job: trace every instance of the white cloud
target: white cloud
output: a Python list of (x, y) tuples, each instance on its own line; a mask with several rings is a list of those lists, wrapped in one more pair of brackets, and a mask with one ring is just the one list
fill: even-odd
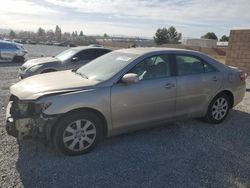
[(54, 23), (47, 17), (51, 17), (57, 15), (58, 17), (61, 13), (53, 9), (39, 5), (31, 1), (21, 0), (10, 0), (8, 1), (2, 1), (0, 7), (0, 13), (1, 11), (0, 20), (1, 25), (0, 27), (17, 29), (20, 30), (36, 30), (39, 26), (48, 25)]
[(41, 15), (39, 16), (46, 15), (51, 15), (56, 13), (58, 12), (54, 10), (47, 7), (41, 6), (31, 1), (19, 0), (7, 0), (9, 1), (4, 0), (6, 1), (1, 1), (0, 9), (1, 15), (12, 14), (16, 14), (35, 15)]
[(250, 7), (249, 0), (209, 0), (211, 1), (203, 0), (173, 0), (169, 1), (151, 0), (108, 0), (46, 0), (46, 1), (58, 6), (67, 7), (72, 9), (72, 10), (84, 13), (94, 13), (111, 14), (125, 17), (140, 18), (154, 19), (163, 20), (170, 20), (182, 22), (212, 21), (230, 21), (230, 19), (242, 18), (242, 15), (244, 15), (244, 19), (250, 19), (250, 14), (248, 14)]
[(23, 30), (36, 30), (40, 25), (46, 29), (54, 29), (55, 25), (60, 25), (64, 31), (83, 30), (87, 34), (104, 34), (102, 33), (147, 36), (153, 36), (155, 31), (158, 27), (167, 27), (171, 25), (176, 26), (178, 30), (182, 32), (184, 36), (194, 36), (198, 37), (209, 31), (214, 31), (220, 35), (229, 33), (230, 28), (246, 26), (250, 23), (250, 14), (248, 14), (250, 7), (249, 0), (194, 0), (125, 0), (43, 0), (39, 1), (19, 0), (7, 0), (1, 2), (0, 9), (0, 19), (1, 27)]

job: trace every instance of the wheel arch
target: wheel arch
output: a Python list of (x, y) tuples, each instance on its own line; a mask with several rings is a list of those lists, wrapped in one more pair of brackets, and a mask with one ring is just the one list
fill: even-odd
[(217, 94), (215, 97), (220, 94), (224, 94), (227, 95), (227, 96), (230, 100), (230, 108), (233, 108), (234, 104), (234, 96), (232, 92), (233, 91), (227, 90), (223, 90), (218, 93)]
[(84, 108), (79, 108), (71, 110), (61, 115), (56, 121), (53, 125), (50, 132), (50, 138), (52, 138), (55, 132), (57, 124), (62, 118), (72, 113), (78, 112), (80, 111), (89, 112), (94, 114), (98, 116), (102, 122), (104, 127), (103, 128), (103, 136), (106, 137), (107, 135), (108, 128), (107, 121), (104, 115), (99, 111), (95, 109), (86, 107), (82, 107)]

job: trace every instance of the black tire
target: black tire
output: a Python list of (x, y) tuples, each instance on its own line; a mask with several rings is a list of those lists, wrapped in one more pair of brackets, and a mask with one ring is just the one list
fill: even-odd
[[(205, 121), (207, 121), (209, 123), (217, 124), (223, 122), (226, 118), (229, 112), (232, 100), (231, 102), (229, 98), (226, 94), (222, 93), (221, 93), (214, 97), (214, 98), (209, 105), (207, 113), (205, 117)], [(220, 104), (217, 102), (221, 100), (221, 101), (225, 101), (224, 105), (227, 105), (227, 107), (222, 107), (223, 105), (217, 110), (216, 104)], [(216, 114), (220, 113), (219, 114), (221, 113), (221, 115), (218, 115), (216, 119)], [(218, 111), (219, 109), (219, 113)]]
[[(77, 111), (68, 114), (57, 122), (53, 137), (55, 148), (59, 151), (66, 155), (79, 155), (87, 153), (94, 149), (98, 142), (102, 139), (103, 135), (103, 128), (101, 119), (95, 114), (87, 111)], [(78, 143), (74, 144), (74, 149), (77, 149), (77, 145), (80, 149), (80, 142), (82, 142), (84, 146), (88, 142), (84, 140), (84, 136), (86, 139), (87, 135), (87, 132), (85, 136), (81, 135), (82, 137), (80, 138), (74, 138), (70, 144), (70, 139), (66, 144), (63, 140), (67, 138), (65, 136), (66, 132), (67, 134), (70, 132), (67, 132), (68, 128), (72, 128), (72, 126), (77, 126), (76, 123), (74, 124), (75, 120), (76, 121), (82, 121), (80, 126), (84, 128), (86, 124), (82, 125), (85, 120), (91, 122), (94, 127), (96, 132), (95, 137), (91, 138), (93, 141), (93, 143), (89, 144), (89, 146), (81, 150), (73, 150), (69, 148), (71, 146), (65, 146), (69, 144), (70, 145), (74, 143), (76, 139), (78, 139)], [(73, 134), (69, 136), (77, 135), (72, 133)], [(79, 139), (83, 138), (80, 141)]]
[(12, 61), (14, 63), (23, 63), (25, 60), (26, 59), (22, 56), (15, 56)]
[(54, 72), (57, 70), (51, 69), (45, 69), (47, 70), (43, 70), (41, 73), (41, 74), (45, 73)]

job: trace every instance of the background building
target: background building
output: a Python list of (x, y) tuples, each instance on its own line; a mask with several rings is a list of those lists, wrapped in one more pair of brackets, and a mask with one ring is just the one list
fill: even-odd
[(190, 46), (198, 47), (209, 48), (216, 48), (217, 46), (217, 40), (209, 39), (204, 39), (200, 38), (202, 39), (187, 39), (184, 41), (183, 42), (185, 45)]
[(250, 29), (240, 29), (238, 30), (231, 30), (229, 40), (229, 44), (227, 52), (226, 60), (226, 64), (233, 66), (239, 67), (240, 69), (246, 71), (250, 76)]

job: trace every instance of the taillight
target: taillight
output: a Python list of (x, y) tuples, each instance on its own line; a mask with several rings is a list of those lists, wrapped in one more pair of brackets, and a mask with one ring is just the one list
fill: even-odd
[(246, 74), (248, 73), (242, 72), (241, 72), (239, 76), (242, 81), (245, 81), (248, 75)]

